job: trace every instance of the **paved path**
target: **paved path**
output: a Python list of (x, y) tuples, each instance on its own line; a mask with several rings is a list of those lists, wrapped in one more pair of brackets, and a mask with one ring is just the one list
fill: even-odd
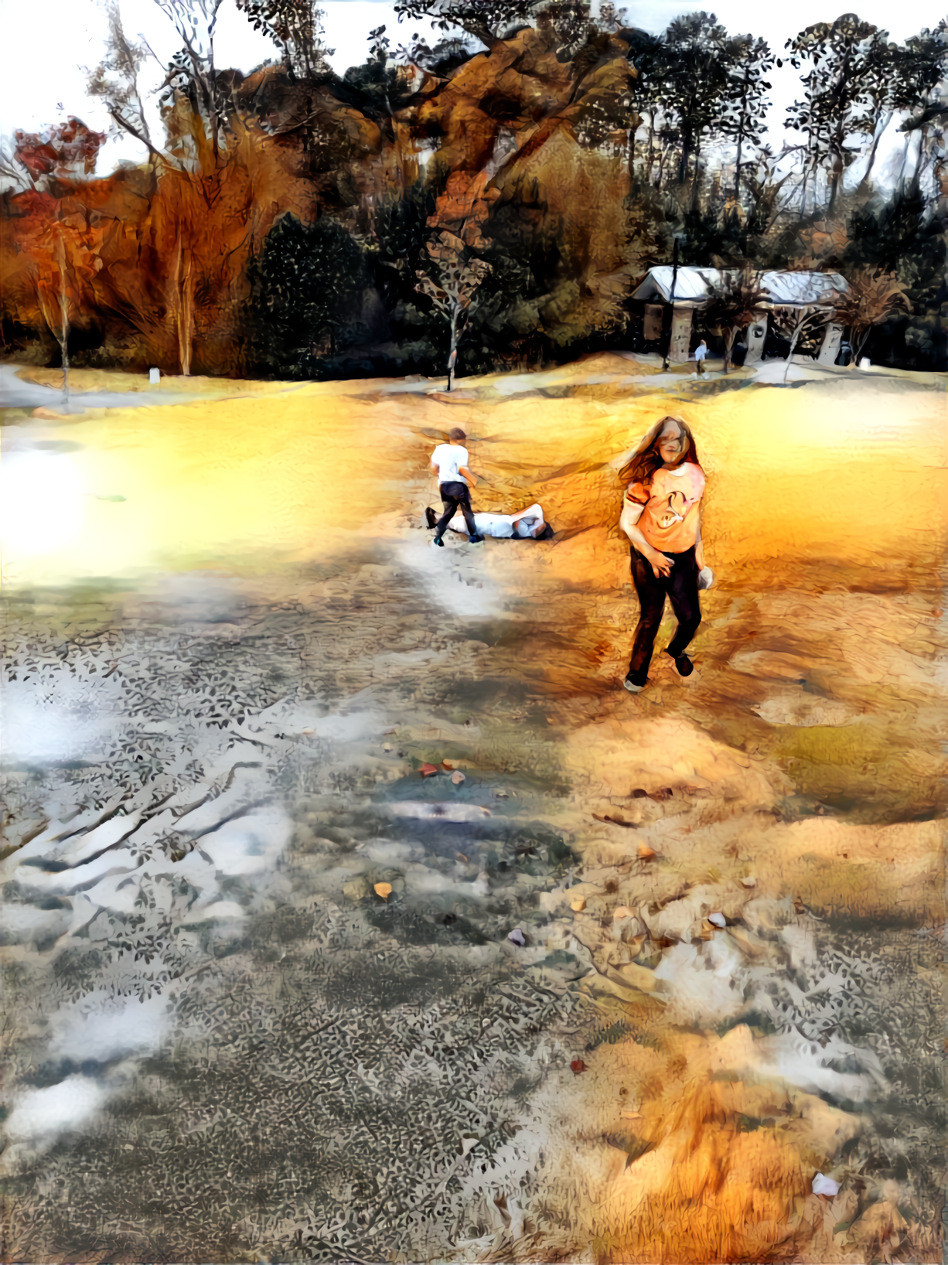
[(50, 387), (27, 381), (18, 376), (20, 368), (13, 364), (2, 364), (0, 368), (0, 408), (30, 408), (43, 407), (59, 413), (78, 414), (90, 408), (125, 408), (183, 403), (203, 397), (199, 393), (125, 392), (91, 392), (71, 391), (67, 402), (60, 388)]

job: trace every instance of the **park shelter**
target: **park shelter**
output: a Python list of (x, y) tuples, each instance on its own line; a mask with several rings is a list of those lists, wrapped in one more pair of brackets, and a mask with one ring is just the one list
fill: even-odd
[[(721, 270), (710, 267), (661, 265), (651, 268), (631, 296), (632, 300), (643, 305), (643, 333), (647, 342), (659, 339), (670, 314), (669, 360), (681, 363), (689, 358), (694, 312), (725, 288), (728, 277), (737, 275), (736, 270)], [(831, 305), (833, 295), (849, 289), (841, 274), (809, 271), (770, 270), (757, 275), (757, 283), (766, 296), (763, 306), (770, 310), (746, 330), (748, 364), (757, 361), (762, 357), (771, 312), (777, 311), (789, 315)], [(822, 362), (833, 363), (838, 352), (842, 332), (840, 326), (830, 321), (827, 325), (819, 356)]]

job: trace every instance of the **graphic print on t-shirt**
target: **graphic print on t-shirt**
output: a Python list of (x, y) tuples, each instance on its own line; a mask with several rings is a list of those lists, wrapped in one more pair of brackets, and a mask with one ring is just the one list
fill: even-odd
[(673, 469), (661, 468), (654, 472), (649, 484), (638, 482), (631, 484), (625, 494), (629, 500), (644, 506), (638, 525), (649, 544), (665, 552), (683, 552), (696, 544), (699, 506), (705, 484), (705, 478), (701, 468), (694, 463), (686, 462)]

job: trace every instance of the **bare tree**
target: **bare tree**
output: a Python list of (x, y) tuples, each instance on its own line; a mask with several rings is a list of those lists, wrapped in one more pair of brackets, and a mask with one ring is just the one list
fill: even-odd
[(448, 321), (450, 331), (447, 390), (452, 391), (459, 344), (480, 286), (490, 269), (486, 261), (476, 256), (475, 251), (486, 244), (481, 229), (487, 218), (491, 199), (487, 194), (483, 173), (456, 172), (451, 177), (428, 222), (435, 231), (426, 248), (427, 267), (418, 271), (416, 289), (431, 299), (439, 313)]
[(214, 44), (218, 19), (223, 0), (154, 0), (155, 4), (174, 26), (183, 46), (170, 65), (164, 87), (176, 90), (182, 86), (186, 87), (197, 109), (207, 121), (209, 135), (215, 158), (218, 154), (222, 111), (222, 105), (214, 57)]

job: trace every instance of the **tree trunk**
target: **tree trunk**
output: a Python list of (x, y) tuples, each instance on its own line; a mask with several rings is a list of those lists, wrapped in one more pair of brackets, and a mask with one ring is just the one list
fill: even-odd
[(65, 243), (60, 230), (57, 246), (57, 260), (60, 277), (60, 334), (58, 340), (60, 344), (63, 373), (63, 391), (65, 399), (68, 403), (69, 393), (68, 374), (69, 370), (68, 349), (69, 320), (68, 313), (68, 299), (66, 277)]
[(457, 355), (457, 343), (458, 339), (457, 328), (457, 307), (452, 308), (450, 327), (451, 335), (450, 348), (448, 362), (448, 370), (447, 391), (451, 392), (453, 388), (453, 384)]
[(909, 192), (916, 197), (920, 192), (921, 186), (921, 176), (925, 153), (927, 127), (923, 125), (919, 130), (919, 141), (915, 166)]
[(694, 162), (694, 175), (692, 183), (691, 202), (692, 213), (698, 210), (700, 186), (700, 162), (701, 142), (699, 134), (695, 145)]
[(682, 147), (679, 161), (678, 174), (678, 183), (683, 184), (687, 178), (689, 159), (691, 155), (692, 145), (692, 139), (690, 130), (682, 128), (681, 137), (681, 143)]
[(785, 368), (783, 380), (786, 384), (794, 351), (806, 322), (804, 320), (799, 322), (792, 332), (790, 344), (785, 364)]
[(729, 371), (734, 343), (738, 332), (738, 327), (732, 326), (726, 331), (724, 339), (724, 348), (723, 371), (726, 376)]
[(171, 297), (180, 371), (183, 376), (190, 376), (191, 356), (192, 352), (193, 308), (194, 297), (190, 257), (185, 262), (182, 268), (182, 245), (180, 235), (176, 244), (171, 289)]
[(645, 173), (645, 179), (647, 183), (651, 181), (651, 175), (654, 164), (654, 153), (655, 131), (654, 125), (655, 117), (655, 113), (653, 109), (649, 115), (648, 138), (648, 142)]
[(888, 111), (881, 121), (881, 126), (877, 123), (874, 133), (866, 170), (860, 182), (859, 189), (866, 187), (876, 158), (878, 146), (882, 136), (892, 118), (892, 112)]

